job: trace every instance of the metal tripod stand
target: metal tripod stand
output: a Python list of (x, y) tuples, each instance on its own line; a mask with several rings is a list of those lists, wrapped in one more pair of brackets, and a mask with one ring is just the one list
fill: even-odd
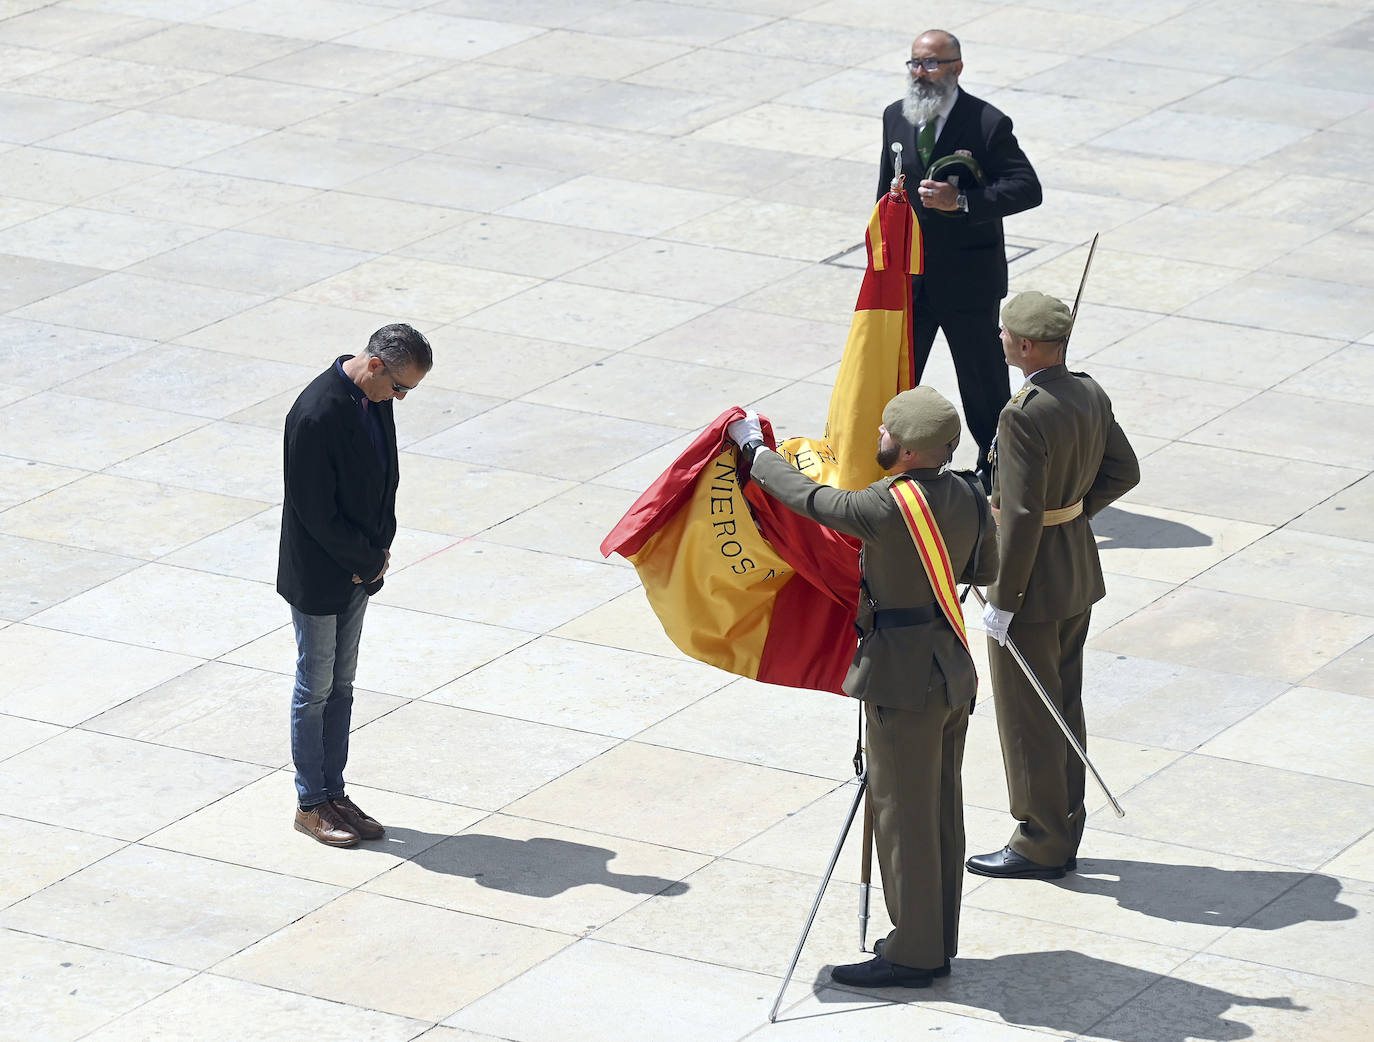
[[(867, 770), (864, 760), (863, 733), (863, 703), (859, 702), (859, 734), (853, 761), (857, 785), (841, 831), (836, 841), (807, 918), (769, 1016), (770, 1023), (776, 1022), (779, 1008), (800, 958), (804, 946), (852, 825), (867, 791)], [(865, 848), (861, 887), (860, 922), (860, 950), (865, 948), (868, 916), (871, 863), (869, 852), (872, 840), (871, 814), (866, 813), (864, 834)]]

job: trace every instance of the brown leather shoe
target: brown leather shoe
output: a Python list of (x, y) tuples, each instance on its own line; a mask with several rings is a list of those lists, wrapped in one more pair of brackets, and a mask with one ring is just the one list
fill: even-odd
[(367, 814), (345, 795), (330, 801), (339, 815), (358, 836), (365, 840), (373, 840), (381, 838), (384, 834), (384, 827), (376, 820)]
[(298, 808), (295, 815), (294, 826), (296, 830), (309, 835), (321, 843), (337, 847), (349, 847), (359, 842), (360, 835), (344, 818), (330, 802), (326, 801), (308, 811)]

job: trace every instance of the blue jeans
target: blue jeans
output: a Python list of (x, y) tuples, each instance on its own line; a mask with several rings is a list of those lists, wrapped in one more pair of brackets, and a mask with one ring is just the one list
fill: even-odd
[(368, 598), (362, 586), (356, 584), (346, 611), (336, 615), (309, 615), (290, 607), (298, 652), (290, 716), (292, 757), (296, 768), (295, 782), (300, 804), (305, 807), (342, 796), (345, 790), (343, 772), (347, 760), (353, 691), (359, 645)]

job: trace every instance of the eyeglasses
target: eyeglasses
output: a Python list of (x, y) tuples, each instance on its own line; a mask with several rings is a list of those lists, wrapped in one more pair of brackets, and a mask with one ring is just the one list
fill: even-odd
[(941, 65), (954, 63), (962, 60), (960, 58), (950, 59), (939, 59), (931, 57), (920, 59), (912, 59), (905, 62), (908, 69), (914, 72), (917, 68), (921, 68), (928, 72), (934, 72), (938, 70)]
[[(405, 394), (414, 390), (416, 386), (408, 386), (395, 382), (393, 378), (391, 382), (393, 393), (398, 394)], [(390, 374), (390, 370), (384, 365), (382, 368)]]

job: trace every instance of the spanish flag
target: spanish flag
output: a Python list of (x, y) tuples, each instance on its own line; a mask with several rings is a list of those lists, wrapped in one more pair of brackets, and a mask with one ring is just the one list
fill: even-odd
[[(855, 650), (854, 622), (859, 592), (858, 542), (787, 510), (739, 474), (737, 451), (724, 435), (727, 424), (744, 413), (734, 407), (718, 416), (632, 506), (600, 545), (604, 557), (617, 552), (634, 564), (648, 599), (668, 636), (684, 653), (728, 671), (768, 683), (839, 692)], [(877, 203), (866, 234), (868, 264), (830, 404), (825, 433), (821, 439), (792, 438), (777, 446), (769, 420), (762, 419), (766, 441), (820, 483), (857, 490), (883, 476), (874, 458), (883, 406), (896, 394), (912, 386), (911, 275), (922, 269), (919, 227), (904, 192), (892, 192)]]
[[(734, 407), (715, 419), (631, 508), (601, 544), (602, 554), (619, 553), (635, 565), (650, 604), (670, 638), (686, 654), (739, 675), (781, 685), (839, 691), (855, 647), (853, 624), (859, 589), (858, 543), (788, 511), (738, 474), (738, 451), (724, 435), (727, 424), (745, 413)], [(769, 446), (775, 445), (771, 425), (762, 421)]]
[(882, 409), (893, 396), (913, 386), (912, 304), (911, 276), (923, 272), (923, 257), (919, 226), (904, 192), (888, 193), (875, 206), (866, 235), (868, 262), (837, 378), (832, 391), (824, 436), (820, 439), (790, 438), (778, 448), (794, 465), (820, 483), (846, 489), (862, 489), (884, 475), (874, 459)]

